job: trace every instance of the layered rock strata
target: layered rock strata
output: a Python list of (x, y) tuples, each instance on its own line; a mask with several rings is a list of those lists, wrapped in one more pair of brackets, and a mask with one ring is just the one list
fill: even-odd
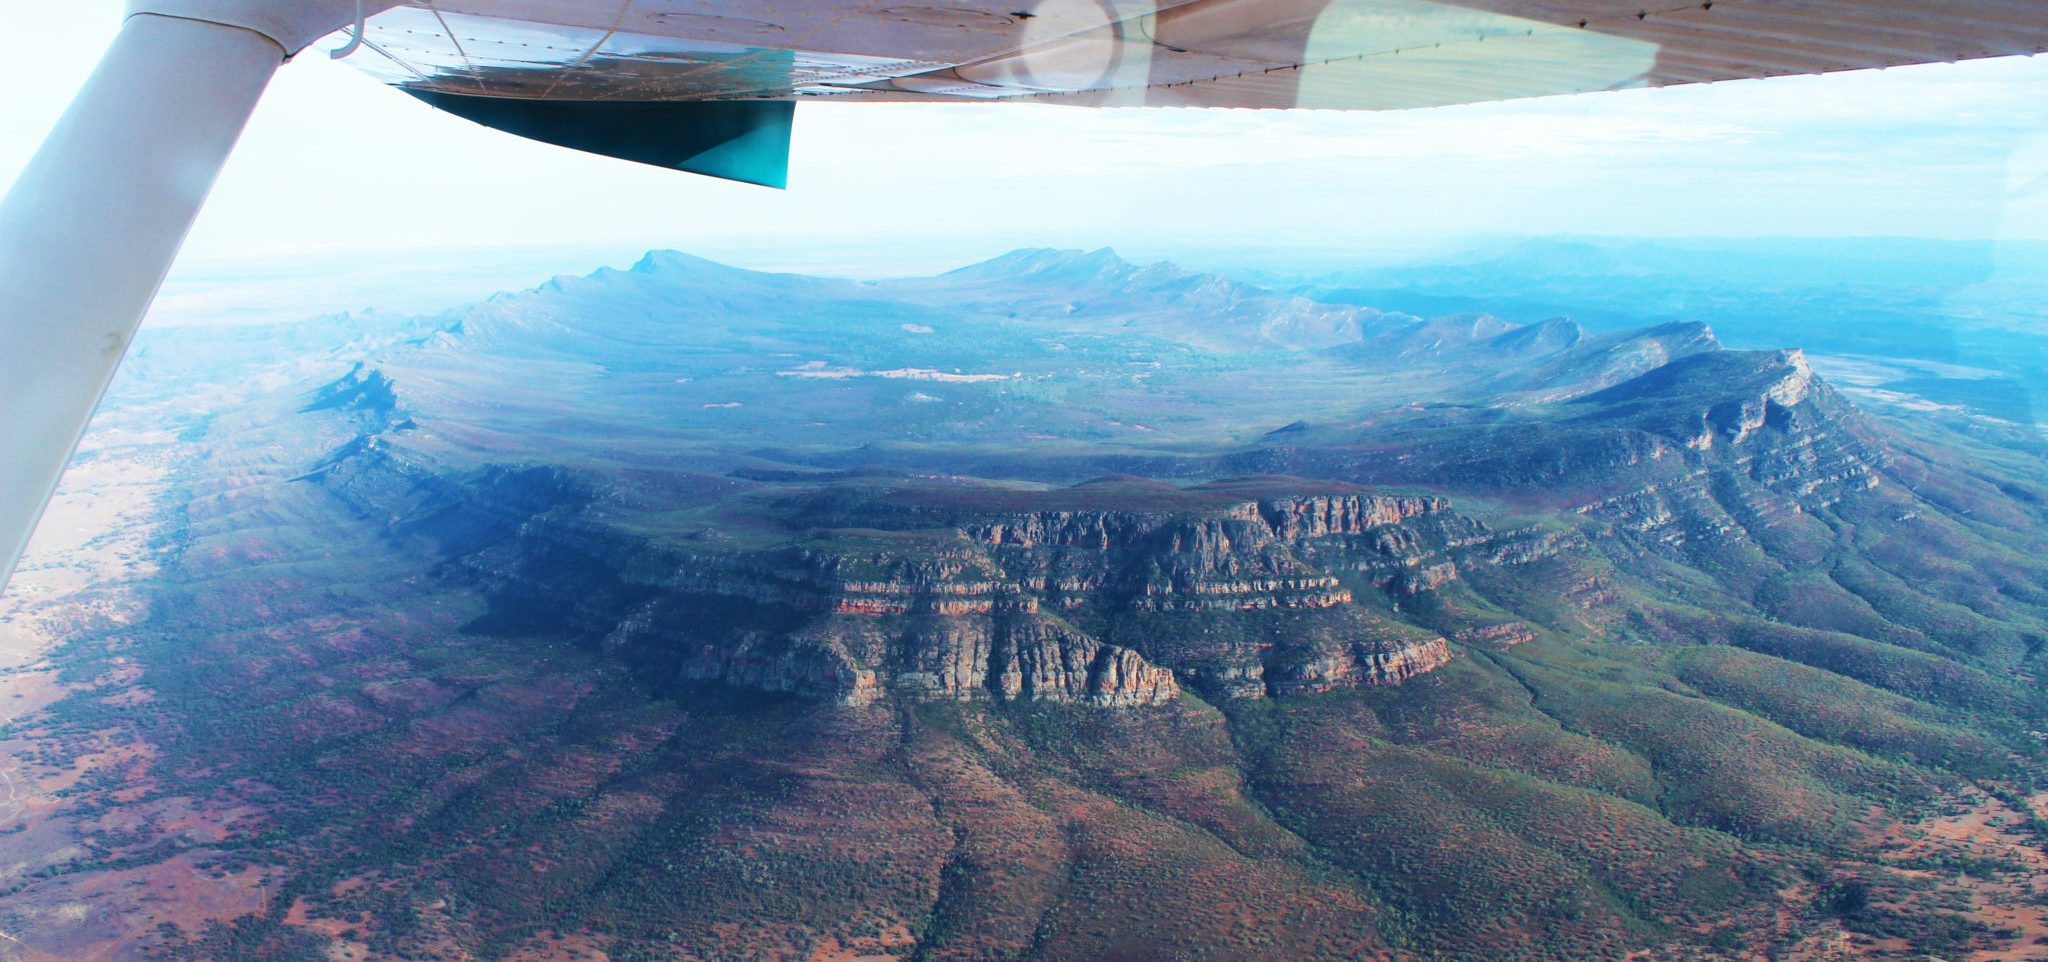
[(1801, 351), (1709, 354), (1661, 375), (1662, 379), (1682, 383), (1711, 376), (1719, 386), (1709, 403), (1684, 403), (1662, 395), (1699, 392), (1651, 392), (1628, 384), (1593, 397), (1628, 402), (1633, 419), (1653, 432), (1653, 441), (1670, 447), (1669, 461), (1690, 467), (1574, 506), (1574, 511), (1646, 540), (1676, 546), (1729, 540), (1794, 521), (1802, 515), (1832, 506), (1846, 496), (1878, 487), (1888, 458), (1884, 448), (1863, 435), (1859, 414), (1816, 377)]
[(1187, 683), (1221, 697), (1252, 698), (1401, 682), (1442, 665), (1452, 655), (1444, 639), (1355, 604), (1353, 583), (1404, 595), (1431, 591), (1458, 577), (1458, 559), (1538, 558), (1555, 550), (1534, 532), (1496, 533), (1436, 498), (1354, 494), (1247, 498), (1191, 510), (958, 510), (946, 515), (833, 492), (829, 519), (799, 498), (780, 509), (802, 522), (782, 544), (742, 551), (636, 529), (588, 509), (602, 498), (559, 471), (494, 469), (457, 482), (397, 456), (387, 446), (338, 461), (319, 477), (339, 495), (367, 505), (411, 504), (392, 526), (399, 536), (430, 541), (452, 557), (445, 570), (478, 584), (506, 624), (560, 626), (655, 674), (864, 705), (881, 698), (1038, 701), (1128, 707), (1170, 703)]

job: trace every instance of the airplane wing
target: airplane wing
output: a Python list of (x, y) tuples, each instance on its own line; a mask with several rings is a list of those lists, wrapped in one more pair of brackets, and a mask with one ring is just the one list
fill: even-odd
[(667, 0), (408, 0), (369, 20), (362, 67), (404, 88), (478, 97), (580, 101), (830, 100), (1027, 101), (1100, 106), (1398, 109), (1579, 92), (1801, 74), (2048, 51), (2048, 8), (2034, 0), (1242, 0), (879, 0), (866, 4), (816, 0), (757, 5)]
[[(2036, 53), (2048, 50), (2048, 10), (2036, 0), (1207, 0), (929, 0), (925, 2), (810, 0), (753, 6), (708, 0), (407, 0), (369, 19), (358, 66), (450, 112), (524, 136), (612, 156), (771, 186), (784, 183), (790, 116), (786, 107), (678, 107), (674, 104), (830, 101), (1031, 102), (1095, 106), (1393, 109)], [(718, 139), (742, 115), (745, 132)]]
[(625, 159), (776, 187), (784, 181), (794, 103), (845, 101), (1032, 102), (1098, 106), (1390, 109), (2033, 53), (2048, 50), (2048, 5), (2041, 0), (1180, 0), (344, 0), (131, 0), (129, 20), (76, 102), (0, 205), (0, 402), (9, 433), (0, 439), (0, 583), (2, 587), (87, 420), (243, 124), (279, 63), (346, 27), (353, 62), (440, 109), (517, 135)]

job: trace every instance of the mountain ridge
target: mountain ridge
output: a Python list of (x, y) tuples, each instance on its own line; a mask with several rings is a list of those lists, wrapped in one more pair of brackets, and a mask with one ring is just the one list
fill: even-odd
[(1477, 314), (1428, 319), (1319, 306), (1098, 253), (1017, 255), (1004, 270), (1073, 272), (1045, 285), (975, 276), (875, 283), (781, 278), (666, 256), (455, 312), (436, 335), (293, 364), (245, 403), (189, 426), (135, 621), (81, 611), (77, 643), (51, 656), (73, 693), (8, 727), (25, 745), (8, 777), (47, 791), (0, 839), (19, 936), (78, 955), (126, 939), (165, 961), (351, 957), (1091, 959), (1173, 957), (1549, 962), (1590, 958), (1918, 957), (2022, 950), (2032, 931), (2007, 931), (2048, 862), (2031, 806), (2046, 793), (2048, 481), (2038, 464), (1863, 411), (1794, 351), (1725, 351), (1704, 324), (1590, 333), (1563, 319), (1521, 327)]

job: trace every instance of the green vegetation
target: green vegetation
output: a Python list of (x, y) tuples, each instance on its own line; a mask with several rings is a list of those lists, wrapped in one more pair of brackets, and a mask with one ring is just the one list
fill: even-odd
[[(122, 903), (157, 924), (146, 950), (165, 962), (311, 959), (349, 948), (388, 958), (793, 958), (827, 950), (930, 960), (1618, 960), (1635, 952), (1797, 955), (1802, 940), (1841, 930), (1949, 954), (2010, 940), (1969, 918), (1972, 885), (2009, 884), (2048, 835), (2030, 800), (2041, 789), (2048, 624), (2048, 480), (2027, 447), (1898, 432), (1861, 415), (1787, 355), (1720, 351), (1695, 324), (1599, 335), (1559, 322), (1509, 338), (1472, 318), (1426, 321), (1321, 310), (1221, 280), (1152, 282), (1104, 269), (1056, 290), (979, 275), (889, 286), (757, 277), (708, 294), (702, 276), (611, 275), (493, 302), (348, 374), (185, 431), (202, 452), (180, 469), (142, 622), (80, 616), (54, 661), (70, 696), (8, 725), (25, 777), (57, 784), (58, 821), (0, 829), (32, 849), (3, 896), (40, 906), (78, 888), (127, 893), (150, 871), (201, 894)], [(1116, 663), (1101, 646), (1174, 673), (1178, 702), (1116, 709), (1067, 702)], [(1965, 797), (2004, 804), (1989, 854), (1909, 827)], [(206, 898), (246, 882), (262, 909), (220, 918)], [(1430, 499), (1366, 509), (1303, 500), (1396, 494)], [(947, 675), (930, 700), (897, 681)]]

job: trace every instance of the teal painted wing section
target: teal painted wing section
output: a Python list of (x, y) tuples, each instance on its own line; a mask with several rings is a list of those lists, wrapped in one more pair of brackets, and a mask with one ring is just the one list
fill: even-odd
[(592, 153), (729, 180), (777, 188), (785, 188), (794, 105), (792, 101), (756, 100), (700, 101), (566, 101), (493, 98), (407, 88), (409, 94), (433, 106), (469, 120), (522, 137)]

